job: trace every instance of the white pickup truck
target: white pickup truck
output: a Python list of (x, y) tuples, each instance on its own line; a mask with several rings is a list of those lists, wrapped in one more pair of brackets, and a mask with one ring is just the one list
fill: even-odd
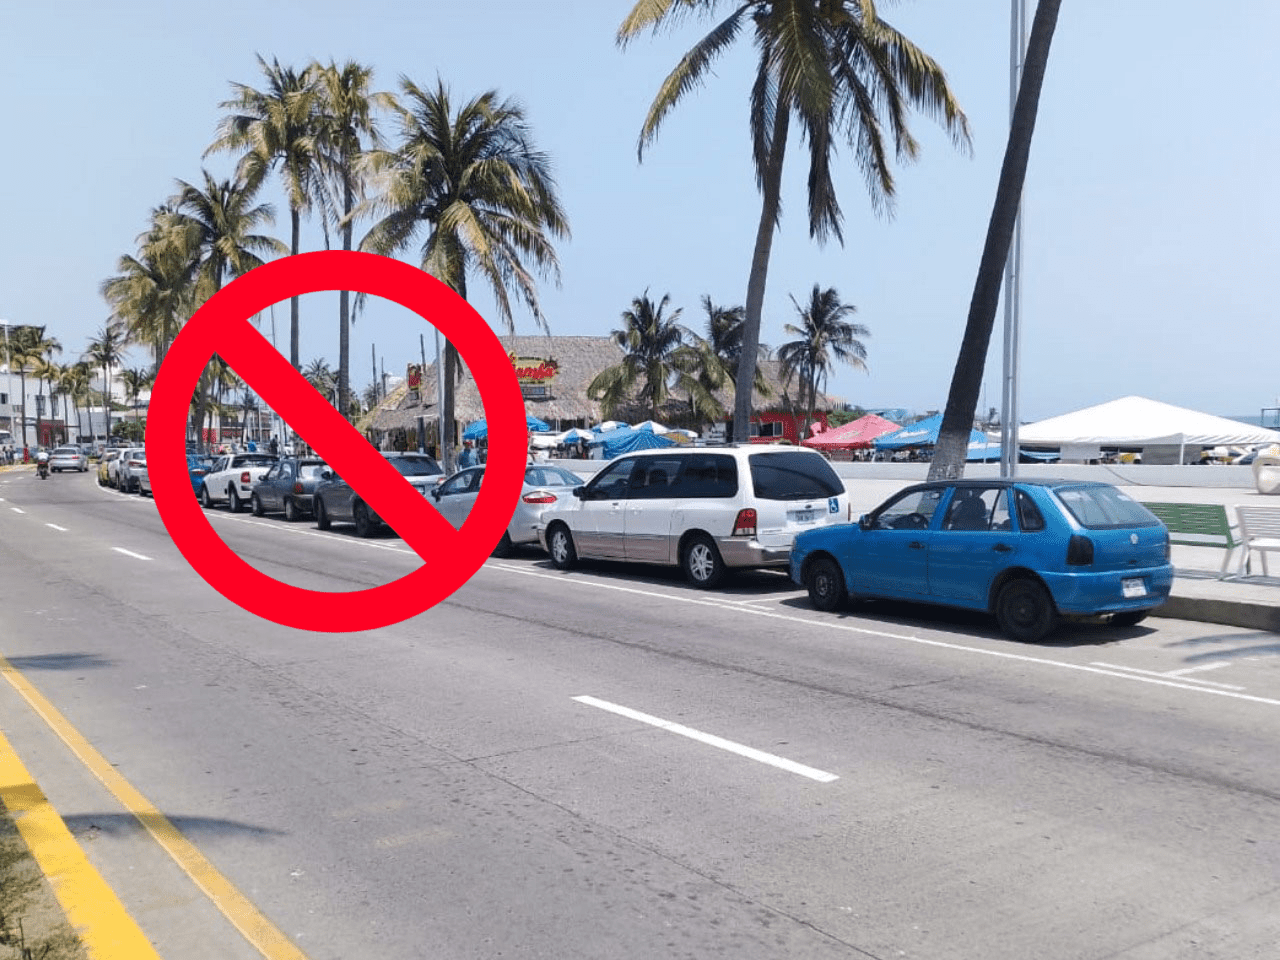
[(236, 454), (226, 454), (219, 457), (203, 480), (200, 491), (201, 504), (207, 509), (225, 500), (229, 503), (231, 512), (239, 513), (250, 503), (253, 487), (279, 458), (266, 453), (248, 452)]

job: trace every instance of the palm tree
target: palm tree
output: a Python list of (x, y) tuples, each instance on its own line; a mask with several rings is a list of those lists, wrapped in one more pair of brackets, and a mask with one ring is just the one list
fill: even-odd
[(126, 391), (126, 395), (130, 398), (135, 418), (137, 417), (137, 410), (139, 405), (140, 395), (151, 383), (152, 378), (150, 372), (139, 368), (131, 368), (122, 371), (121, 376)]
[[(738, 374), (746, 310), (741, 306), (725, 307), (715, 305), (709, 295), (704, 295), (701, 301), (707, 320), (707, 333), (706, 342), (712, 355), (719, 361), (719, 367), (732, 383)], [(770, 395), (770, 389), (762, 371), (757, 364), (754, 390), (764, 396)], [(713, 375), (703, 379), (710, 386), (713, 382), (717, 390), (723, 385), (723, 377)], [(758, 343), (758, 360), (768, 358), (769, 346)]]
[[(214, 142), (205, 152), (241, 151), (238, 173), (250, 186), (259, 187), (274, 167), (280, 171), (289, 206), (291, 226), (290, 255), (300, 253), (300, 221), (317, 203), (326, 215), (330, 206), (325, 190), (319, 126), (322, 93), (318, 67), (314, 63), (300, 71), (281, 66), (275, 58), (269, 65), (259, 54), (258, 61), (266, 82), (264, 91), (233, 82), (234, 97), (219, 105), (230, 113), (219, 122)], [(290, 361), (299, 370), (299, 297), (291, 297), (290, 322)], [(325, 229), (327, 241), (327, 217), (323, 218)]]
[[(249, 181), (239, 180), (218, 181), (205, 170), (205, 185), (203, 190), (178, 179), (179, 193), (170, 200), (171, 213), (167, 215), (169, 227), (178, 233), (196, 271), (195, 301), (198, 306), (219, 291), (228, 275), (239, 276), (262, 264), (262, 256), (284, 253), (283, 245), (273, 237), (252, 232), (262, 225), (274, 222), (274, 210), (269, 204), (254, 204), (259, 185)], [(197, 400), (195, 422), (198, 426), (203, 420), (201, 404), (206, 394), (202, 389)]]
[(172, 206), (163, 205), (153, 210), (149, 229), (137, 238), (138, 254), (122, 256), (117, 262), (117, 273), (101, 283), (100, 291), (112, 309), (112, 318), (126, 327), (131, 342), (144, 343), (150, 347), (157, 369), (179, 329), (195, 310), (195, 277), (199, 264), (187, 248), (184, 232), (174, 224)]
[[(86, 397), (90, 382), (90, 373), (87, 363), (81, 361), (63, 366), (60, 381), (60, 390), (65, 400), (69, 400), (75, 416), (76, 432), (76, 441), (80, 437), (79, 402)], [(90, 424), (90, 433), (92, 433), (92, 424)]]
[(1038, 110), (1039, 99), (1061, 0), (1039, 0), (1031, 29), (1002, 168), (961, 345), (929, 474), (929, 479), (956, 477), (963, 474), (970, 434), (981, 389), (986, 357), (999, 300), (1003, 268), (1012, 242)]
[[(323, 67), (317, 65), (320, 100), (318, 115), (320, 149), (333, 190), (342, 205), (338, 225), (342, 238), (342, 250), (351, 250), (355, 204), (363, 188), (358, 163), (368, 144), (370, 148), (378, 146), (380, 141), (373, 113), (374, 106), (392, 107), (395, 101), (389, 95), (370, 93), (373, 69), (350, 60), (340, 67), (334, 61)], [(350, 292), (344, 289), (339, 292), (339, 357), (337, 377), (339, 411), (346, 417), (350, 390)]]
[(17, 366), (20, 377), (21, 434), (19, 442), (24, 448), (28, 446), (27, 433), (27, 415), (25, 381), (28, 368), (33, 366), (42, 359), (42, 352), (36, 348), (38, 343), (44, 339), (44, 327), (25, 326), (15, 326), (11, 332), (7, 352), (7, 359), (10, 367)]
[[(126, 335), (123, 326), (109, 320), (99, 331), (96, 338), (89, 342), (84, 358), (102, 370), (104, 383), (103, 398), (106, 421), (106, 435), (109, 441), (111, 434), (111, 369), (123, 360)], [(92, 416), (90, 412), (90, 424), (92, 433)]]
[(806, 412), (800, 440), (806, 439), (814, 415), (817, 393), (825, 388), (829, 374), (837, 361), (849, 364), (857, 369), (866, 370), (866, 347), (858, 338), (871, 336), (867, 327), (845, 320), (856, 312), (856, 306), (842, 303), (835, 287), (822, 290), (815, 282), (808, 304), (803, 307), (790, 297), (803, 325), (786, 324), (784, 330), (798, 338), (779, 346), (778, 357), (785, 377), (788, 381), (798, 373), (800, 377), (800, 401)]
[(316, 358), (302, 372), (303, 377), (323, 396), (333, 401), (336, 381), (334, 373), (323, 358)]
[[(440, 80), (433, 90), (423, 90), (404, 77), (400, 84), (409, 104), (397, 106), (401, 144), (394, 153), (376, 152), (369, 158), (368, 168), (383, 179), (384, 191), (377, 207), (386, 212), (361, 242), (362, 248), (390, 256), (420, 239), (421, 268), (467, 299), (468, 273), (477, 272), (491, 287), (499, 314), (509, 332), (515, 332), (509, 290), (518, 294), (543, 330), (549, 329), (538, 303), (536, 282), (528, 267), (559, 280), (559, 264), (551, 240), (569, 236), (569, 226), (559, 200), (549, 158), (535, 148), (522, 107), (490, 90), (453, 109), (449, 91)], [(444, 416), (447, 424), (454, 423), (454, 386), (459, 357), (453, 343), (447, 341), (444, 362)], [(452, 463), (447, 436), (441, 445), (445, 462)]]
[(671, 296), (665, 294), (656, 306), (646, 292), (633, 300), (631, 308), (622, 313), (623, 328), (611, 334), (625, 353), (619, 365), (605, 369), (592, 380), (587, 389), (588, 396), (594, 400), (602, 399), (608, 416), (613, 416), (621, 406), (637, 394), (647, 407), (650, 419), (658, 419), (660, 408), (671, 398), (673, 389), (686, 394), (695, 412), (712, 418), (722, 413), (712, 392), (697, 376), (706, 371), (701, 362), (704, 355), (698, 337), (678, 322), (683, 311), (678, 308), (667, 314)]
[[(895, 187), (890, 165), (888, 137), (900, 162), (916, 158), (920, 148), (906, 125), (910, 106), (938, 119), (958, 146), (969, 144), (968, 124), (939, 65), (878, 15), (872, 0), (738, 0), (729, 16), (689, 50), (661, 85), (641, 129), (637, 152), (641, 157), (669, 112), (692, 90), (700, 86), (717, 57), (731, 45), (746, 24), (752, 27), (759, 59), (750, 97), (750, 127), (757, 184), (763, 198), (747, 289), (742, 346), (736, 385), (754, 383), (766, 278), (773, 236), (779, 226), (782, 173), (791, 120), (794, 116), (809, 147), (808, 207), (810, 235), (822, 243), (830, 234), (843, 243), (842, 216), (831, 175), (833, 152), (841, 138), (848, 144), (867, 184), (874, 210), (891, 214)], [(618, 30), (617, 41), (624, 46), (645, 29), (657, 31), (691, 10), (710, 16), (720, 0), (638, 0)], [(753, 392), (739, 387), (735, 395), (734, 437), (747, 437)]]

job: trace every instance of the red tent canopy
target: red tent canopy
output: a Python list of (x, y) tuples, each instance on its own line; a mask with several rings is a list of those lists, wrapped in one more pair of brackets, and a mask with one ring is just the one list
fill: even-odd
[(900, 429), (900, 426), (875, 414), (868, 414), (856, 420), (837, 428), (825, 431), (807, 439), (803, 442), (805, 446), (821, 450), (841, 450), (870, 447), (875, 438)]

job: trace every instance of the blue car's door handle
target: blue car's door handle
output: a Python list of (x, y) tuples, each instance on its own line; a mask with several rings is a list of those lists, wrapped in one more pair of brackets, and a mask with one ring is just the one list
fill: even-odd
[(1011, 552), (1013, 548), (1006, 544), (1002, 543), (999, 543), (992, 547), (993, 550), (997, 552)]
[(925, 545), (923, 542), (917, 541), (909, 542), (908, 547), (912, 549), (924, 549)]

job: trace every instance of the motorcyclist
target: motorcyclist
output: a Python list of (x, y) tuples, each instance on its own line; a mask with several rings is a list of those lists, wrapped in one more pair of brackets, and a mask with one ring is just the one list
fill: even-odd
[(49, 473), (49, 452), (43, 447), (38, 450), (36, 459), (37, 471), (38, 476), (43, 479), (48, 477)]

